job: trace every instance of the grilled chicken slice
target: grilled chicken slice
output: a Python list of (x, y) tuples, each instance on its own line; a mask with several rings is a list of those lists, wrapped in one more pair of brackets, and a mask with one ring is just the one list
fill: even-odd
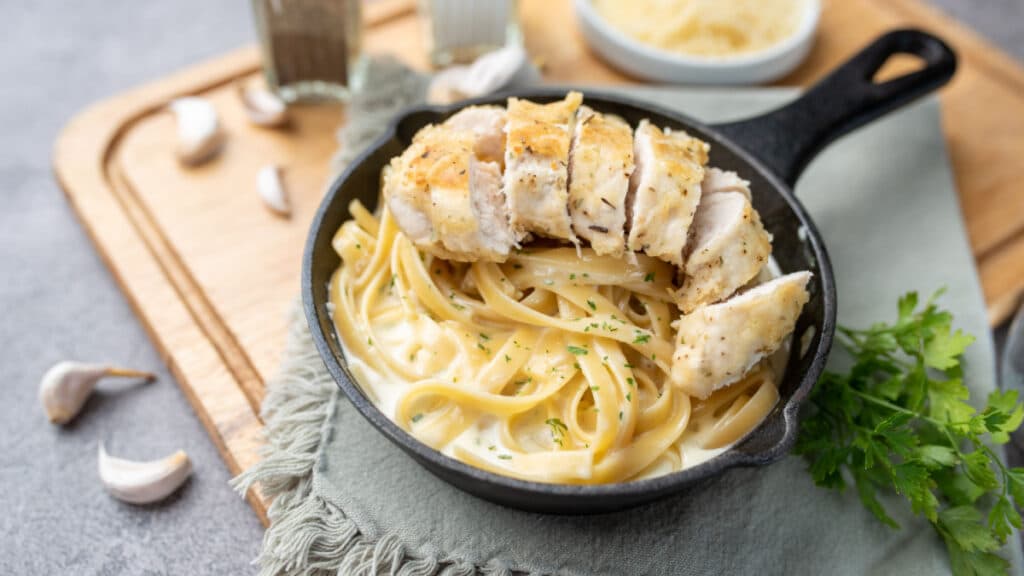
[(752, 198), (750, 188), (750, 182), (739, 177), (737, 173), (732, 171), (724, 171), (718, 168), (710, 167), (705, 172), (704, 179), (702, 183), (702, 194), (706, 195), (718, 192), (737, 192), (742, 194), (749, 200)]
[(688, 237), (688, 231), (701, 197), (701, 183), (704, 177), (704, 166), (708, 160), (708, 145), (684, 132), (663, 131), (644, 119), (636, 130), (634, 140), (634, 153), (636, 168), (631, 177), (627, 207), (628, 229), (627, 247), (634, 252), (642, 252), (680, 267), (683, 267), (683, 249)]
[(572, 229), (568, 208), (568, 177), (567, 170), (574, 118), (583, 98), (579, 92), (570, 92), (564, 100), (547, 104), (540, 104), (509, 97), (507, 113), (504, 185), (511, 225), (517, 240), (523, 241), (530, 232), (544, 236), (578, 242)]
[(514, 241), (509, 225), (501, 179), (500, 154), (492, 149), (497, 132), (499, 145), (503, 139), (498, 119), (502, 116), (491, 110), (477, 108), (463, 116), (457, 115), (441, 126), (428, 126), (417, 133), (412, 143), (401, 156), (393, 160), (384, 173), (384, 192), (387, 203), (399, 226), (417, 247), (436, 256), (451, 260), (470, 261), (483, 260), (501, 262), (507, 258)]
[(705, 189), (691, 228), (682, 286), (675, 294), (676, 304), (685, 315), (701, 305), (723, 300), (752, 280), (765, 265), (771, 253), (771, 236), (764, 228), (758, 214), (749, 201), (741, 192), (728, 191), (720, 192)]
[(677, 341), (671, 373), (673, 383), (692, 396), (705, 399), (715, 390), (736, 382), (763, 358), (777, 350), (792, 331), (803, 307), (809, 299), (806, 286), (811, 277), (811, 272), (802, 271), (783, 276), (757, 286), (722, 303), (705, 306), (677, 320)]
[(434, 158), (430, 158), (432, 145), (438, 138), (435, 134), (440, 128), (433, 126), (427, 126), (417, 133), (409, 147), (399, 156), (392, 159), (382, 172), (384, 198), (390, 211), (403, 233), (418, 247), (438, 256), (444, 257), (449, 256), (434, 234), (434, 228), (431, 218), (431, 201), (427, 175), (429, 168), (439, 154), (434, 150)]
[(569, 212), (575, 234), (580, 238), (588, 241), (598, 255), (622, 256), (625, 249), (625, 212), (630, 176), (634, 170), (632, 132), (629, 125), (619, 117), (598, 113), (583, 105), (578, 112), (571, 146), (569, 166)]
[(476, 138), (474, 146), (474, 153), (478, 159), (499, 164), (504, 161), (506, 112), (503, 108), (496, 106), (471, 106), (460, 111), (448, 119), (444, 124), (456, 130), (472, 132)]

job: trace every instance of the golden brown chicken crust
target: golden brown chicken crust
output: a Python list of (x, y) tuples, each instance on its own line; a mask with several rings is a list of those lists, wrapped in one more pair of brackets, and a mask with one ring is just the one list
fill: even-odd
[(527, 153), (554, 158), (568, 158), (571, 134), (565, 129), (582, 102), (582, 95), (578, 92), (570, 92), (564, 100), (547, 104), (540, 104), (516, 98), (509, 98), (508, 103), (507, 145), (511, 147), (512, 154), (517, 155)]

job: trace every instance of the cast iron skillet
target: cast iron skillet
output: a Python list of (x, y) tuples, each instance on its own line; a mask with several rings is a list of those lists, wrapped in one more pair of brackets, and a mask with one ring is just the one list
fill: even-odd
[[(528, 482), (493, 474), (454, 460), (420, 443), (381, 413), (364, 395), (347, 367), (336, 331), (327, 310), (329, 278), (340, 262), (330, 243), (335, 232), (348, 217), (347, 204), (356, 197), (372, 210), (377, 204), (381, 168), (408, 145), (416, 131), (429, 123), (441, 122), (466, 104), (504, 104), (509, 94), (543, 103), (563, 98), (566, 90), (531, 90), (485, 97), (446, 107), (425, 107), (408, 110), (393, 122), (386, 134), (357, 159), (332, 185), (312, 224), (303, 262), (302, 292), (305, 312), (317, 347), (330, 373), (359, 412), (377, 429), (435, 475), (472, 494), (507, 506), (548, 513), (597, 513), (625, 508), (678, 492), (731, 467), (769, 464), (785, 455), (796, 439), (799, 407), (822, 372), (835, 330), (836, 299), (834, 278), (827, 252), (815, 225), (791, 190), (808, 161), (829, 142), (947, 83), (956, 69), (956, 55), (938, 38), (917, 30), (898, 30), (882, 36), (791, 104), (749, 120), (709, 126), (679, 113), (621, 97), (585, 90), (584, 103), (599, 111), (618, 114), (634, 126), (645, 117), (658, 126), (685, 130), (711, 143), (711, 164), (740, 174), (751, 182), (755, 206), (773, 237), (773, 254), (783, 271), (812, 270), (811, 297), (797, 324), (792, 355), (780, 389), (781, 401), (764, 423), (731, 449), (698, 466), (656, 478), (633, 482), (590, 486), (563, 485)], [(897, 53), (915, 54), (925, 62), (925, 68), (880, 84), (871, 81), (886, 59)], [(807, 351), (801, 354), (800, 337), (804, 338)]]

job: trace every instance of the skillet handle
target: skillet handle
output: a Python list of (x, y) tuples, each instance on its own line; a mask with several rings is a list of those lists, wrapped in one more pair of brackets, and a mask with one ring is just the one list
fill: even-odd
[[(713, 127), (751, 153), (792, 188), (810, 160), (829, 143), (851, 131), (946, 84), (957, 68), (957, 56), (946, 43), (931, 34), (916, 29), (905, 29), (885, 33), (810, 89), (796, 101), (760, 116)], [(924, 60), (925, 68), (878, 84), (871, 79), (889, 58), (900, 53), (915, 55)]]

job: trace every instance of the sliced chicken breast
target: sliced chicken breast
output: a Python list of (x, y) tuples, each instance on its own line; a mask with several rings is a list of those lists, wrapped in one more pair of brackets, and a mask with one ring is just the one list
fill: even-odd
[(627, 247), (634, 252), (642, 252), (680, 267), (683, 267), (683, 249), (688, 237), (688, 232), (701, 197), (701, 183), (704, 177), (704, 166), (708, 160), (709, 145), (683, 132), (663, 131), (644, 119), (636, 130), (634, 140), (634, 155), (636, 168), (631, 177), (629, 199), (627, 203), (628, 232)]
[(777, 350), (788, 335), (792, 333), (800, 313), (809, 298), (806, 287), (812, 273), (804, 271), (786, 275), (755, 287), (722, 303), (705, 306), (677, 320), (677, 341), (671, 373), (673, 383), (692, 396), (704, 399), (715, 390), (736, 382), (762, 359)]
[(634, 169), (632, 129), (620, 117), (598, 113), (583, 105), (578, 112), (571, 146), (569, 166), (569, 209), (573, 230), (578, 237), (588, 241), (598, 255), (622, 256), (625, 249), (626, 200), (629, 188), (629, 179)]
[(771, 236), (764, 228), (758, 214), (746, 196), (735, 191), (711, 192), (705, 188), (692, 225), (682, 285), (675, 295), (676, 304), (685, 315), (701, 305), (723, 300), (752, 280), (765, 265), (771, 253)]
[(724, 171), (718, 168), (710, 167), (705, 172), (704, 179), (702, 183), (702, 194), (705, 195), (720, 192), (737, 192), (743, 194), (748, 200), (752, 199), (749, 181), (742, 179), (735, 171)]
[(547, 104), (539, 104), (515, 98), (509, 98), (507, 113), (504, 186), (512, 230), (520, 242), (531, 232), (544, 236), (577, 242), (577, 238), (572, 229), (568, 208), (568, 175), (567, 170), (574, 118), (583, 98), (579, 92), (570, 92), (564, 100)]
[(401, 155), (392, 159), (382, 172), (384, 198), (390, 211), (403, 233), (418, 247), (438, 256), (447, 256), (442, 244), (437, 241), (431, 216), (431, 199), (426, 177), (427, 170), (425, 165), (433, 161), (430, 157), (430, 148), (431, 134), (439, 128), (429, 125), (416, 134), (411, 144)]
[(478, 158), (476, 151), (493, 133), (479, 129), (479, 123), (446, 123), (439, 126), (429, 126), (417, 133), (412, 143), (400, 157), (394, 160), (385, 172), (385, 198), (402, 231), (421, 249), (441, 258), (463, 261), (485, 260), (503, 262), (515, 243), (509, 227), (504, 197), (501, 188), (500, 163)]
[(506, 112), (503, 108), (496, 106), (472, 106), (463, 109), (448, 119), (444, 124), (456, 130), (472, 132), (476, 138), (474, 145), (474, 151), (477, 158), (481, 160), (500, 164), (504, 161)]

